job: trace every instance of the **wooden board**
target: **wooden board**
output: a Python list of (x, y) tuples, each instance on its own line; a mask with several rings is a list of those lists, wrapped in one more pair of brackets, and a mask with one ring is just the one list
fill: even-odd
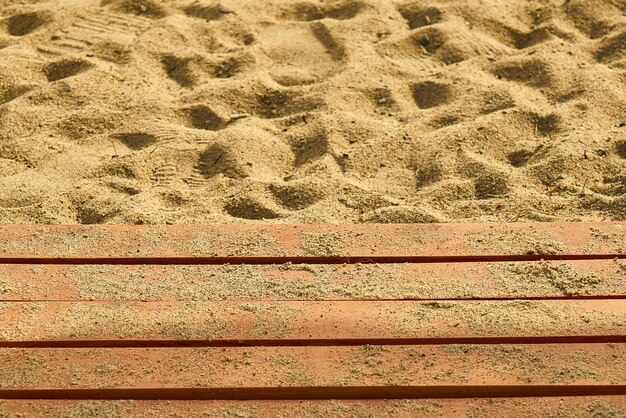
[(381, 417), (385, 416), (404, 417), (463, 417), (470, 416), (532, 418), (553, 416), (574, 417), (618, 417), (622, 411), (626, 411), (626, 396), (579, 396), (557, 397), (461, 399), (413, 399), (391, 400), (365, 400), (249, 401), (177, 401), (117, 400), (113, 401), (89, 400), (0, 400), (0, 416), (51, 416), (74, 417), (96, 416), (143, 417), (183, 416), (188, 417), (215, 417), (231, 416), (254, 417), (284, 417), (296, 415), (300, 417), (352, 417), (356, 416)]
[(490, 337), (520, 338), (541, 337), (553, 339), (559, 337), (598, 337), (603, 341), (622, 342), (626, 329), (626, 303), (622, 300), (547, 300), (543, 301), (477, 301), (415, 302), (411, 301), (379, 302), (327, 302), (321, 301), (287, 302), (35, 302), (0, 303), (0, 346), (33, 345), (46, 346), (45, 342), (68, 344), (72, 341), (117, 340), (140, 341), (186, 341), (189, 345), (195, 340), (201, 345), (228, 345), (238, 341), (253, 344), (344, 344), (351, 339), (360, 344), (380, 342), (388, 344), (392, 340), (406, 340), (415, 343), (430, 343), (437, 339), (470, 341)]
[(32, 263), (33, 259), (86, 258), (98, 263), (107, 258), (130, 258), (125, 262), (141, 262), (138, 258), (168, 258), (170, 263), (202, 262), (186, 258), (213, 258), (212, 262), (219, 264), (241, 262), (283, 262), (287, 259), (307, 258), (312, 261), (330, 258), (342, 263), (345, 259), (382, 261), (407, 260), (480, 256), (506, 260), (514, 256), (536, 258), (554, 256), (558, 259), (586, 256), (594, 258), (610, 258), (626, 255), (626, 223), (609, 223), (417, 224), (389, 225), (204, 225), (142, 226), (120, 225), (85, 226), (6, 225), (0, 227), (0, 257), (7, 262), (22, 258)]
[(34, 301), (127, 300), (155, 301), (162, 300), (194, 301), (227, 300), (406, 300), (557, 298), (577, 297), (618, 298), (626, 294), (626, 260), (578, 260), (573, 261), (513, 262), (423, 263), (381, 264), (330, 264), (220, 265), (52, 265), (0, 264), (0, 301)]
[(456, 415), (507, 416), (579, 415), (616, 416), (626, 411), (626, 223), (388, 225), (67, 226), (5, 225), (0, 228), (0, 416), (168, 415), (337, 416), (452, 416)]
[(486, 396), (535, 396), (539, 394), (566, 395), (603, 395), (626, 394), (624, 379), (626, 375), (626, 344), (455, 345), (409, 346), (203, 348), (162, 348), (46, 349), (0, 349), (0, 396), (83, 398), (158, 398), (164, 396), (186, 399), (200, 398), (245, 399), (323, 399), (329, 396), (344, 398), (463, 397)]

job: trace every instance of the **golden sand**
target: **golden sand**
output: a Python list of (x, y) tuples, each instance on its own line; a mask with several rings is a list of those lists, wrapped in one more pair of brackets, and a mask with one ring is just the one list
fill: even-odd
[(0, 223), (218, 223), (255, 221), (316, 223), (607, 220), (626, 220), (626, 3), (622, 0), (501, 0), (431, 1), (360, 0), (326, 1), (260, 0), (186, 1), (178, 0), (0, 0)]

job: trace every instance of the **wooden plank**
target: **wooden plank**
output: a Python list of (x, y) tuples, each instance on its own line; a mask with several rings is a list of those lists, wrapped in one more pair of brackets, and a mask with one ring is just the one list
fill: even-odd
[(300, 342), (304, 344), (323, 343), (339, 343), (343, 340), (365, 340), (412, 339), (416, 341), (441, 338), (447, 339), (498, 337), (517, 338), (571, 336), (589, 337), (614, 336), (609, 341), (619, 341), (626, 333), (626, 304), (621, 300), (544, 300), (540, 301), (456, 301), (434, 302), (401, 301), (387, 302), (349, 302), (345, 301), (321, 302), (246, 302), (224, 301), (202, 302), (22, 302), (0, 303), (0, 345), (11, 346), (15, 344), (52, 341), (109, 340), (176, 340), (209, 342), (224, 341), (228, 344), (239, 341), (261, 344), (266, 339), (275, 344)]
[(68, 418), (90, 416), (146, 417), (165, 416), (183, 416), (188, 417), (211, 416), (282, 417), (295, 415), (299, 417), (343, 417), (364, 416), (381, 417), (385, 416), (402, 417), (456, 417), (467, 416), (533, 418), (552, 416), (575, 417), (616, 417), (626, 414), (626, 396), (611, 396), (531, 398), (442, 399), (363, 400), (301, 401), (156, 401), (134, 400), (103, 401), (51, 400), (0, 400), (0, 416), (60, 416)]
[(165, 300), (196, 301), (221, 300), (367, 300), (400, 299), (426, 300), (439, 299), (550, 298), (572, 296), (605, 297), (626, 297), (626, 260), (582, 260), (562, 262), (547, 261), (504, 263), (440, 263), (314, 265), (306, 264), (264, 265), (37, 265), (10, 264), (0, 265), (0, 301), (65, 300), (136, 300), (152, 301)]
[(6, 262), (16, 258), (66, 258), (97, 257), (101, 258), (122, 257), (128, 258), (157, 257), (230, 257), (234, 263), (237, 256), (249, 262), (254, 257), (269, 258), (271, 263), (278, 257), (366, 258), (370, 257), (453, 257), (511, 255), (523, 256), (536, 255), (554, 256), (565, 255), (625, 255), (626, 222), (603, 222), (599, 223), (529, 223), (493, 224), (315, 225), (177, 225), (167, 226), (105, 225), (91, 226), (69, 225), (5, 225), (0, 227), (0, 256)]
[(0, 398), (43, 398), (61, 396), (68, 399), (86, 397), (93, 399), (103, 398), (192, 399), (303, 399), (433, 397), (487, 397), (505, 394), (509, 396), (611, 394), (626, 395), (626, 344), (566, 344), (504, 345), (361, 346), (337, 347), (158, 348), (45, 349), (0, 348)]

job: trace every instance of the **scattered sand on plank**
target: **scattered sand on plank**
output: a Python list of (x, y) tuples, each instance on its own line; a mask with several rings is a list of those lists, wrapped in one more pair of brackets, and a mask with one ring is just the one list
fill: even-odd
[(561, 398), (545, 398), (476, 399), (468, 400), (392, 400), (369, 403), (354, 401), (287, 401), (277, 405), (270, 402), (252, 401), (244, 403), (237, 401), (203, 402), (177, 401), (148, 402), (144, 401), (54, 401), (43, 404), (35, 401), (0, 401), (0, 413), (9, 416), (32, 415), (57, 416), (65, 418), (92, 416), (127, 416), (148, 417), (181, 414), (190, 417), (204, 417), (208, 416), (224, 418), (241, 417), (293, 417), (293, 411), (297, 409), (299, 416), (308, 417), (331, 416), (341, 418), (352, 417), (356, 415), (369, 418), (384, 416), (401, 417), (409, 417), (417, 415), (425, 417), (453, 416), (475, 418), (487, 415), (512, 414), (521, 418), (533, 418), (538, 416), (599, 417), (624, 417), (622, 413), (624, 402), (616, 397), (575, 397)]
[(615, 397), (583, 397), (569, 398), (522, 398), (500, 399), (446, 400), (393, 400), (369, 403), (362, 403), (355, 401), (287, 401), (279, 405), (261, 401), (251, 401), (244, 403), (236, 401), (224, 402), (200, 402), (178, 401), (149, 402), (139, 401), (56, 401), (43, 404), (32, 401), (0, 401), (0, 413), (10, 416), (41, 414), (47, 416), (59, 416), (65, 418), (91, 416), (129, 416), (148, 417), (181, 414), (191, 417), (202, 417), (211, 416), (223, 418), (242, 417), (293, 417), (293, 410), (297, 409), (299, 416), (308, 417), (331, 416), (340, 418), (358, 416), (373, 418), (381, 416), (404, 417), (418, 416), (429, 417), (454, 416), (476, 418), (487, 415), (512, 414), (521, 418), (533, 418), (538, 416), (601, 417), (623, 417), (623, 402)]
[(0, 340), (53, 340), (110, 338), (115, 339), (198, 339), (205, 340), (249, 338), (336, 338), (338, 331), (350, 324), (350, 336), (404, 337), (417, 336), (438, 338), (464, 335), (503, 336), (582, 335), (619, 335), (623, 331), (626, 315), (617, 308), (617, 302), (596, 306), (591, 303), (565, 303), (558, 301), (514, 300), (510, 301), (450, 301), (378, 303), (370, 302), (366, 311), (362, 301), (358, 311), (350, 302), (295, 302), (184, 302), (147, 305), (140, 303), (77, 303), (66, 309), (54, 303), (40, 303), (35, 307), (27, 303), (12, 303), (7, 317), (0, 320)]
[[(432, 299), (521, 297), (598, 296), (623, 294), (625, 289), (623, 278), (626, 267), (622, 261), (608, 260), (602, 263), (544, 261), (509, 263), (467, 263), (460, 269), (454, 264), (419, 265), (405, 264), (308, 265), (292, 264), (260, 266), (254, 265), (198, 266), (126, 266), (98, 265), (30, 267), (25, 271), (18, 268), (0, 266), (0, 298), (7, 300), (83, 300), (156, 301), (269, 300), (373, 300), (396, 299)], [(49, 281), (38, 280), (43, 275), (48, 276)]]

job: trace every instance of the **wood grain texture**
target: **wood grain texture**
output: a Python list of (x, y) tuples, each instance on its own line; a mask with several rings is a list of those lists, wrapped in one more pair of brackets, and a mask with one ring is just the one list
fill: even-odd
[(626, 296), (625, 223), (363, 225), (359, 226), (306, 225), (154, 226), (59, 226), (25, 225), (0, 226), (0, 371), (0, 415), (165, 415), (238, 414), (258, 416), (284, 416), (300, 409), (303, 415), (444, 416), (482, 413), (488, 416), (594, 415), (619, 417), (626, 401)]
[(91, 397), (96, 397), (98, 392), (130, 390), (128, 396), (149, 397), (169, 396), (163, 391), (171, 389), (170, 397), (201, 395), (203, 390), (214, 395), (223, 389), (225, 396), (258, 398), (278, 396), (301, 398), (305, 392), (310, 392), (309, 398), (326, 397), (330, 388), (336, 388), (335, 397), (374, 397), (373, 388), (379, 388), (390, 397), (401, 398), (413, 391), (415, 397), (454, 396), (455, 391), (463, 396), (508, 394), (514, 396), (537, 394), (537, 390), (543, 390), (545, 394), (626, 394), (626, 364), (622, 361), (626, 356), (626, 344), (460, 345), (424, 346), (295, 347), (161, 348), (47, 349), (0, 349), (0, 364), (5, 371), (0, 378), (0, 395), (10, 397), (10, 390), (27, 390), (39, 397), (45, 391), (64, 391), (66, 397), (81, 396), (76, 390), (92, 391)]
[(111, 225), (86, 226), (78, 225), (7, 225), (0, 227), (0, 259), (22, 258), (116, 258), (230, 257), (234, 262), (239, 257), (247, 258), (316, 257), (352, 258), (381, 257), (429, 257), (506, 256), (521, 256), (544, 255), (548, 256), (615, 255), (625, 254), (626, 224), (622, 222), (607, 223), (416, 224), (386, 225), (382, 224), (360, 225), (190, 225), (157, 226)]
[(512, 416), (519, 418), (533, 418), (545, 416), (564, 416), (578, 418), (593, 416), (618, 416), (626, 411), (626, 396), (579, 396), (557, 397), (461, 399), (417, 399), (383, 400), (253, 401), (186, 401), (108, 400), (0, 400), (0, 414), (8, 415), (82, 417), (86, 415), (97, 416), (130, 416), (137, 417), (176, 416), (195, 417), (218, 416), (288, 417), (296, 414), (302, 417), (332, 416), (337, 417), (369, 416), (376, 417), (386, 416), (401, 417), (460, 417), (476, 415), (497, 417)]
[(502, 337), (623, 336), (626, 323), (626, 304), (621, 300), (549, 300), (543, 301), (474, 301), (418, 302), (414, 301), (378, 302), (325, 302), (321, 301), (293, 302), (238, 302), (234, 301), (194, 302), (30, 302), (0, 303), (0, 346), (22, 341), (135, 340), (189, 340), (218, 341), (275, 340), (351, 340), (414, 339)]
[(626, 260), (578, 260), (574, 261), (558, 261), (499, 263), (430, 263), (313, 265), (309, 264), (242, 265), (48, 265), (0, 264), (0, 301), (44, 301), (126, 300), (157, 301), (161, 300), (196, 301), (223, 300), (383, 300), (401, 299), (422, 300), (451, 299), (507, 299), (595, 297), (611, 298), (626, 295)]

